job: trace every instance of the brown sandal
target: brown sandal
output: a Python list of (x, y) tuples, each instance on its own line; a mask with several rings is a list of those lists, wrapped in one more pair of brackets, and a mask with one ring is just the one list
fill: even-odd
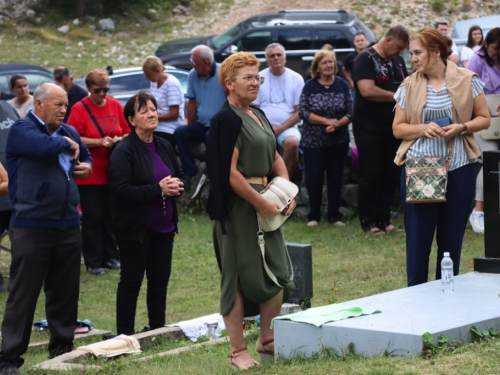
[(273, 360), (275, 352), (271, 351), (265, 350), (265, 346), (274, 342), (274, 338), (269, 340), (265, 342), (261, 342), (259, 337), (256, 343), (256, 351), (258, 355), (261, 362), (271, 360)]
[(248, 351), (246, 347), (242, 347), (242, 348), (236, 350), (232, 352), (227, 357), (231, 359), (230, 360), (232, 366), (235, 371), (241, 371), (239, 370), (245, 371), (254, 366), (259, 366), (260, 364), (252, 358), (252, 362), (249, 362), (241, 366), (237, 366), (234, 362), (233, 364), (233, 359), (238, 357), (241, 353), (245, 352), (249, 352)]

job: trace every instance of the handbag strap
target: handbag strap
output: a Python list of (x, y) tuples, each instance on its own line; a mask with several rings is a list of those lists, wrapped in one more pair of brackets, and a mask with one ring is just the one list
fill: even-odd
[[(448, 172), (450, 165), (451, 161), (454, 151), (453, 153), (453, 149), (455, 138), (456, 137), (454, 137), (450, 139), (450, 140), (447, 158), (446, 161), (446, 169)], [(452, 105), (452, 123), (456, 123), (456, 119), (457, 115), (456, 109), (453, 103)]]
[[(272, 272), (267, 265), (265, 258), (265, 245), (264, 232), (261, 224), (260, 217), (257, 213), (258, 233), (257, 231), (258, 242), (261, 252), (264, 269), (269, 277), (277, 286), (282, 287), (279, 283), (276, 277)], [(293, 265), (287, 248), (285, 245), (285, 249), (289, 265), (290, 273), (289, 281), (293, 281), (294, 277)]]
[(104, 137), (105, 139), (105, 135), (97, 120), (86, 103), (85, 103), (83, 99), (81, 101), (82, 104), (89, 114), (94, 124), (94, 125), (99, 132), (103, 139)]

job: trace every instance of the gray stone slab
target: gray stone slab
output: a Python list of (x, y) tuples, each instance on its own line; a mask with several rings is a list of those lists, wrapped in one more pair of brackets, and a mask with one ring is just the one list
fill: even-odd
[(368, 356), (375, 356), (387, 353), (395, 355), (412, 355), (422, 350), (422, 334), (429, 331), (436, 341), (439, 334), (445, 334), (450, 340), (461, 340), (470, 341), (470, 327), (475, 326), (480, 329), (495, 328), (500, 331), (500, 275), (474, 272), (455, 277), (455, 293), (442, 293), (440, 280), (342, 303), (340, 305), (370, 309), (379, 309), (383, 313), (364, 316), (328, 323), (320, 327), (307, 324), (280, 320), (275, 322), (275, 349), (278, 354), (289, 357), (299, 354), (309, 356), (320, 351), (323, 346), (333, 348), (339, 352), (344, 351), (352, 342), (356, 353)]

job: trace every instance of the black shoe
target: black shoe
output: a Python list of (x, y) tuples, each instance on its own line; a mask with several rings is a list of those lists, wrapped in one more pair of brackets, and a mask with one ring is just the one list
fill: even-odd
[(1, 375), (19, 375), (20, 373), (18, 368), (15, 364), (9, 363), (11, 364), (8, 364), (1, 369)]
[(104, 268), (98, 267), (94, 267), (96, 268), (89, 267), (87, 270), (88, 273), (98, 276), (99, 275), (104, 275), (105, 273), (105, 272)]
[(140, 331), (136, 332), (136, 334), (141, 333), (147, 332), (151, 330), (151, 328), (147, 326), (146, 326)]
[(59, 346), (57, 349), (49, 351), (49, 359), (52, 359), (63, 354), (73, 351), (73, 347), (71, 346)]
[(111, 269), (120, 269), (121, 265), (119, 261), (115, 259), (109, 259), (106, 263), (105, 267)]

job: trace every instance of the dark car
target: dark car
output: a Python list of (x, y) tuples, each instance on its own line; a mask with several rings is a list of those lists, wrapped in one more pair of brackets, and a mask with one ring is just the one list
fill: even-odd
[[(150, 86), (150, 82), (145, 77), (141, 67), (134, 68), (120, 69), (114, 70), (110, 69), (110, 81), (109, 85), (110, 89), (108, 95), (113, 97), (119, 101), (124, 106), (129, 98), (140, 90), (149, 90)], [(187, 87), (188, 71), (176, 68), (171, 66), (167, 66), (166, 72), (176, 77), (180, 82), (184, 95), (187, 93)], [(83, 78), (74, 81), (78, 85), (85, 88), (85, 83)]]
[(341, 10), (287, 10), (274, 13), (260, 14), (249, 18), (239, 23), (221, 34), (205, 37), (172, 40), (161, 45), (155, 53), (164, 62), (186, 70), (192, 67), (190, 63), (191, 49), (197, 45), (204, 44), (208, 46), (213, 50), (216, 62), (221, 62), (235, 52), (245, 51), (254, 53), (261, 62), (261, 69), (265, 68), (265, 47), (274, 42), (280, 43), (285, 47), (287, 58), (287, 67), (299, 73), (305, 78), (310, 78), (309, 69), (315, 53), (325, 44), (329, 44), (333, 46), (337, 56), (339, 71), (347, 54), (354, 51), (353, 38), (357, 32), (364, 32), (369, 43), (378, 40), (364, 23), (359, 20), (355, 14)]
[(28, 82), (30, 94), (33, 94), (34, 90), (40, 85), (44, 83), (53, 83), (53, 76), (52, 72), (44, 68), (35, 65), (15, 63), (9, 63), (5, 64), (0, 64), (0, 76), (1, 98), (3, 100), (9, 100), (15, 97), (10, 88), (10, 79), (13, 75), (18, 74), (25, 76)]

